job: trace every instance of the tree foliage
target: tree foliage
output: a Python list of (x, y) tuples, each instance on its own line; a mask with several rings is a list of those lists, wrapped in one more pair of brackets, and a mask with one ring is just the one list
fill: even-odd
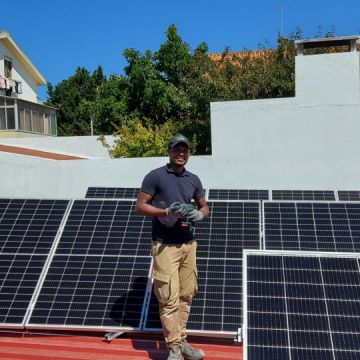
[(59, 83), (55, 88), (50, 83), (48, 86), (48, 94), (49, 98), (46, 104), (57, 108), (58, 131), (59, 135), (86, 135), (90, 134), (90, 125), (91, 115), (90, 117), (88, 102), (94, 102), (96, 94), (96, 87), (100, 85), (105, 79), (101, 65), (91, 74), (85, 68), (79, 67), (77, 68), (74, 75)]
[[(191, 139), (198, 154), (211, 154), (210, 131), (210, 102), (222, 101), (272, 98), (294, 96), (295, 88), (295, 53), (294, 40), (303, 37), (299, 27), (287, 38), (279, 35), (276, 49), (269, 49), (262, 45), (258, 53), (244, 50), (240, 53), (233, 53), (226, 47), (220, 59), (215, 60), (209, 55), (207, 43), (201, 43), (192, 51), (189, 46), (179, 35), (175, 25), (170, 25), (166, 32), (166, 39), (156, 52), (146, 51), (142, 53), (134, 49), (126, 49), (123, 54), (127, 62), (122, 75), (113, 74), (106, 78), (100, 65), (91, 75), (85, 68), (77, 68), (74, 75), (54, 86), (48, 85), (49, 98), (47, 104), (58, 108), (59, 135), (89, 135), (92, 120), (95, 134), (114, 134), (116, 138), (114, 147), (108, 147), (112, 157), (153, 156), (165, 154), (167, 141), (175, 132), (182, 132)], [(327, 32), (325, 36), (333, 36), (333, 31)]]
[(196, 135), (187, 133), (188, 124), (181, 123), (180, 127), (178, 122), (168, 121), (159, 125), (155, 125), (148, 120), (144, 121), (138, 119), (134, 119), (120, 126), (117, 130), (117, 139), (112, 147), (107, 144), (103, 135), (100, 139), (104, 146), (108, 148), (109, 152), (112, 157), (149, 157), (166, 155), (168, 140), (176, 133), (180, 132), (188, 135), (192, 146), (192, 152), (196, 154), (197, 140)]

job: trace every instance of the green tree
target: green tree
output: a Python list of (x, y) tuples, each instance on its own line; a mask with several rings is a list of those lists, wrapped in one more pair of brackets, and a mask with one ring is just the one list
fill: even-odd
[[(178, 33), (175, 25), (171, 25), (167, 28), (165, 41), (156, 52), (147, 51), (143, 53), (131, 48), (122, 52), (127, 64), (122, 75), (113, 74), (107, 80), (100, 66), (91, 75), (85, 68), (78, 68), (74, 75), (55, 86), (48, 84), (49, 100), (47, 104), (58, 108), (59, 135), (80, 135), (89, 134), (91, 119), (96, 133), (108, 134), (115, 133), (117, 137), (116, 146), (110, 149), (112, 156), (148, 156), (163, 155), (165, 138), (176, 132), (182, 132), (197, 143), (196, 150), (198, 154), (211, 154), (210, 113), (210, 102), (272, 98), (294, 96), (295, 90), (295, 53), (294, 40), (302, 39), (302, 29), (298, 27), (287, 37), (279, 35), (276, 49), (271, 49), (266, 45), (261, 45), (258, 52), (244, 50), (239, 54), (231, 52), (226, 46), (220, 59), (215, 60), (209, 55), (207, 43), (200, 43), (193, 52)], [(308, 54), (317, 53), (318, 49), (308, 49)], [(334, 28), (324, 36), (334, 36)], [(325, 51), (332, 52), (343, 50), (338, 48)], [(128, 143), (120, 145), (120, 138)], [(316, 36), (322, 36), (321, 29)]]
[(101, 82), (101, 83), (96, 89), (95, 100), (85, 102), (89, 109), (89, 115), (93, 121), (94, 129), (94, 134), (112, 134), (123, 121), (129, 112), (127, 107), (128, 101), (128, 81), (124, 76), (120, 76), (113, 74), (106, 80)]
[[(100, 140), (109, 151), (110, 155), (115, 158), (122, 157), (143, 157), (164, 156), (167, 152), (167, 146), (169, 139), (176, 133), (181, 132), (185, 133), (186, 123), (179, 127), (179, 122), (168, 121), (163, 124), (154, 125), (151, 121), (146, 121), (137, 119), (133, 119), (120, 126), (115, 137), (115, 143), (113, 146), (109, 146), (106, 142), (104, 136), (100, 136)], [(196, 135), (193, 135), (189, 138), (192, 145), (192, 152), (196, 152), (196, 148), (197, 144)]]
[(86, 102), (94, 101), (96, 92), (96, 87), (100, 85), (105, 79), (102, 68), (99, 66), (92, 75), (85, 68), (81, 67), (77, 68), (74, 75), (59, 83), (55, 88), (50, 84), (48, 84), (48, 99), (46, 102), (47, 105), (52, 106), (58, 109), (57, 113), (58, 131), (59, 135), (90, 135), (90, 121), (91, 117), (89, 111), (89, 107)]

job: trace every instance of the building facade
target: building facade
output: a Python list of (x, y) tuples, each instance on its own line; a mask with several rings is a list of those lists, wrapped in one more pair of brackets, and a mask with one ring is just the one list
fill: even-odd
[(56, 109), (46, 106), (39, 101), (37, 86), (47, 85), (44, 78), (11, 37), (9, 33), (5, 31), (0, 31), (0, 137), (20, 137), (36, 135), (49, 135), (56, 136), (57, 132)]

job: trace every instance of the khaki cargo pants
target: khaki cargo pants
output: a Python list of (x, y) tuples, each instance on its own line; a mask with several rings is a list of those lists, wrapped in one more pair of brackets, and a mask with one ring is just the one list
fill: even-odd
[(186, 338), (186, 326), (188, 319), (193, 296), (197, 293), (197, 288), (196, 248), (197, 244), (195, 240), (182, 244), (163, 244), (159, 242), (153, 242), (152, 249), (152, 254), (154, 261), (154, 292), (159, 302), (159, 312), (165, 339), (167, 344), (180, 344), (182, 339)]

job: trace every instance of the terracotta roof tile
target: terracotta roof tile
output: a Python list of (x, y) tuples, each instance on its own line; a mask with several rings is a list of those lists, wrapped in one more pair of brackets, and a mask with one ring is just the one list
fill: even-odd
[(252, 51), (248, 50), (250, 51), (229, 52), (224, 54), (225, 53), (209, 53), (209, 57), (213, 60), (215, 61), (219, 61), (224, 58), (228, 60), (233, 60), (231, 59), (235, 56), (241, 59), (247, 56), (251, 58), (255, 58), (262, 57), (273, 52), (273, 50), (262, 50)]
[(84, 159), (84, 158), (73, 156), (66, 155), (55, 153), (24, 148), (20, 147), (5, 145), (0, 145), (0, 152), (5, 152), (22, 155), (29, 156), (44, 158), (54, 160), (77, 160)]

